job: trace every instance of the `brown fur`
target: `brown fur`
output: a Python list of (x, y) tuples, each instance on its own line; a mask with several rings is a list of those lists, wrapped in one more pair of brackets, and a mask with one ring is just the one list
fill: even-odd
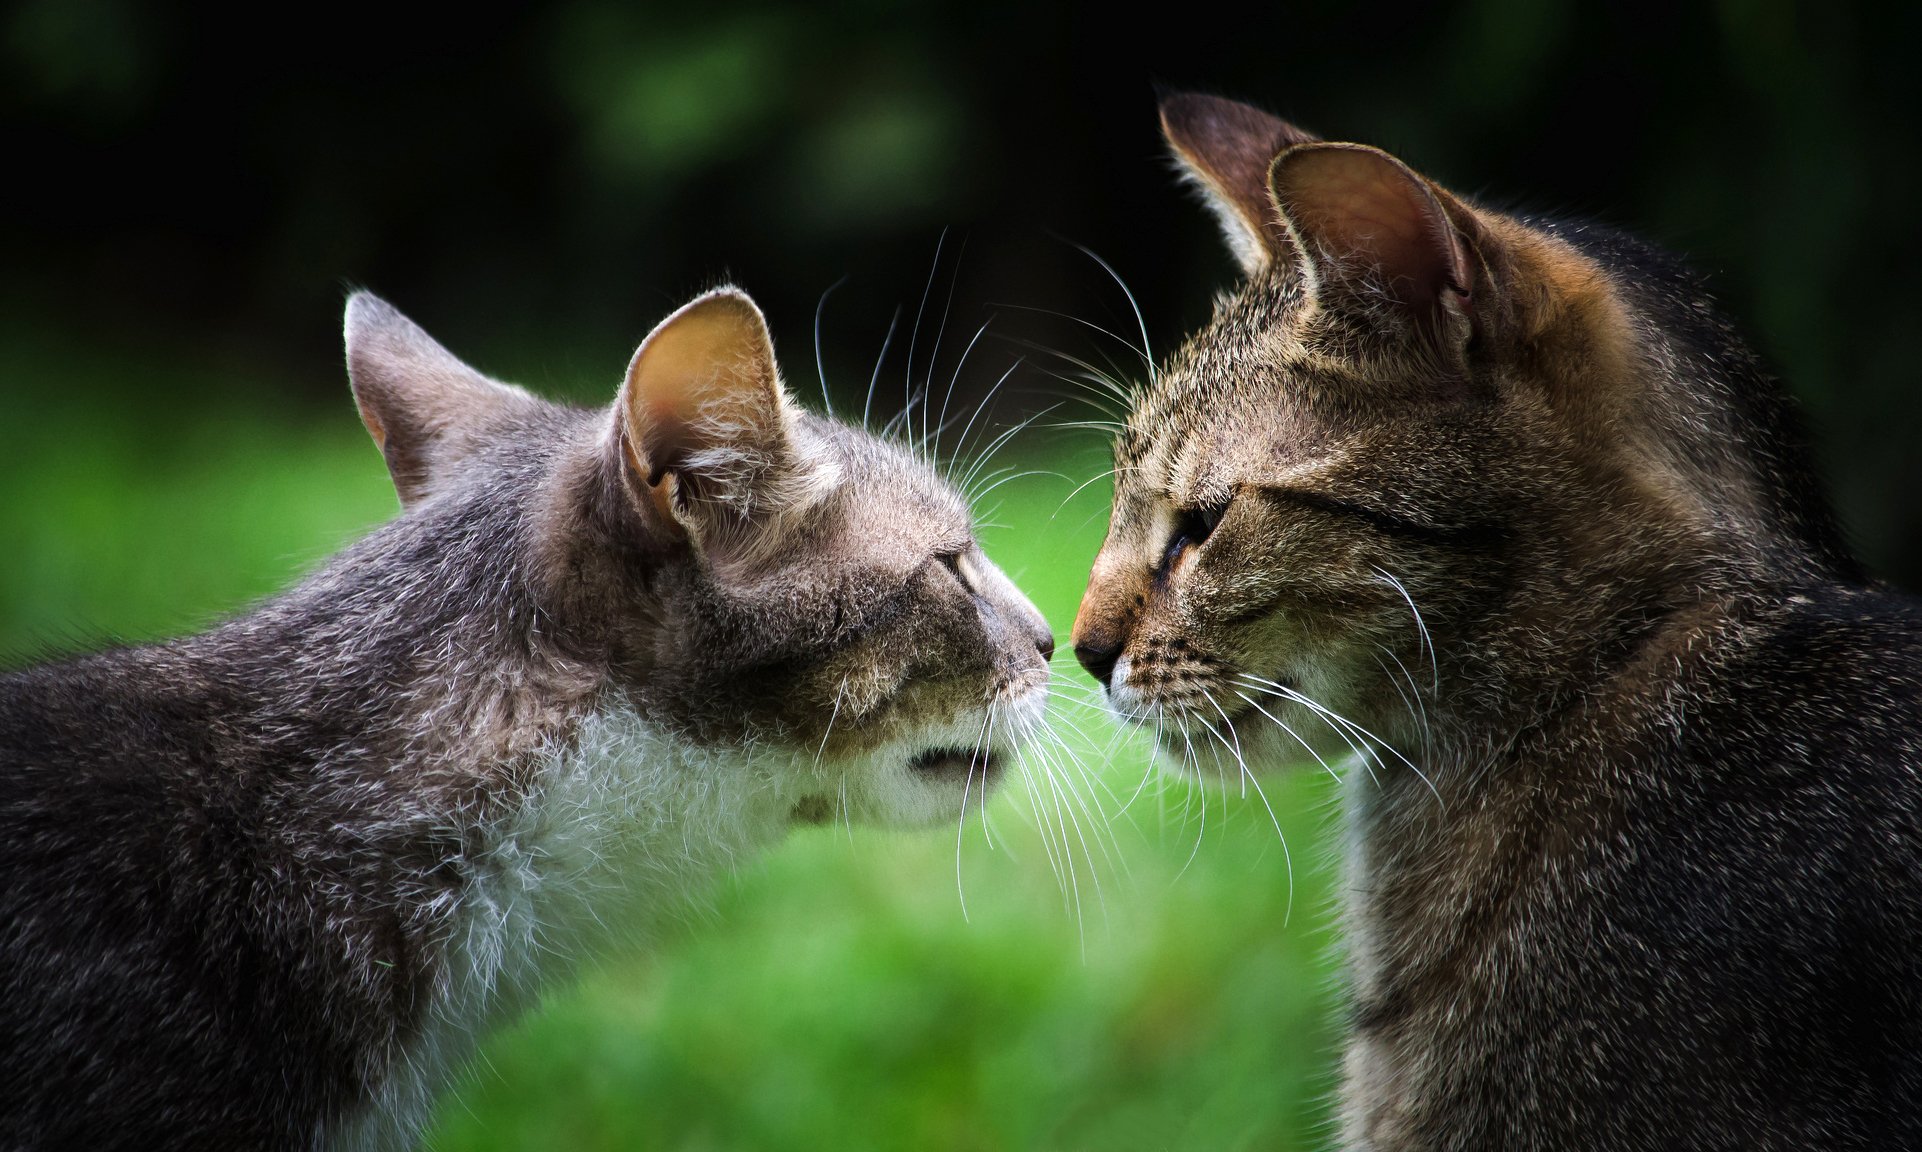
[[(1355, 1011), (1343, 1096), (1346, 1145), (1363, 1149), (1897, 1147), (1921, 1134), (1922, 1028), (1910, 1006), (1922, 981), (1922, 788), (1922, 625), (1913, 606), (1864, 583), (1819, 495), (1790, 405), (1693, 282), (1657, 253), (1595, 228), (1507, 216), (1473, 206), (1373, 148), (1308, 142), (1289, 146), (1220, 213), (1250, 274), (1142, 392), (1116, 445), (1114, 517), (1075, 626), (1076, 650), (1124, 717), (1154, 726), (1170, 762), (1190, 772), (1227, 775), (1310, 759), (1346, 767), (1352, 832), (1346, 929)], [(1244, 108), (1212, 117), (1246, 133), (1213, 164), (1170, 131), (1178, 156), (1210, 173), (1246, 170), (1246, 150), (1300, 135)], [(1239, 208), (1259, 196), (1287, 226), (1284, 242)]]

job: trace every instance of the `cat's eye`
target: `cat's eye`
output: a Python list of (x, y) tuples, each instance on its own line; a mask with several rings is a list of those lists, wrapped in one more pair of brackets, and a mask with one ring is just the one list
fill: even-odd
[(1230, 500), (1226, 499), (1212, 504), (1181, 510), (1176, 514), (1174, 526), (1159, 569), (1165, 574), (1188, 548), (1199, 546), (1211, 536), (1228, 509)]
[(965, 588), (972, 591), (972, 586), (962, 568), (961, 561), (962, 553), (958, 552), (936, 553), (934, 560), (951, 574)]

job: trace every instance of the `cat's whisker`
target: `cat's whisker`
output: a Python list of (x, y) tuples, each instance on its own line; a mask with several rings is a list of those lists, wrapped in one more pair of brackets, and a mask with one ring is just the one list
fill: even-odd
[(1293, 694), (1270, 681), (1263, 681), (1244, 673), (1239, 676), (1242, 686), (1284, 701), (1300, 703), (1348, 745), (1377, 788), (1380, 782), (1374, 768), (1378, 759), (1366, 746), (1366, 741), (1360, 742), (1339, 722), (1340, 718), (1322, 709), (1312, 701), (1298, 698)]
[(1050, 408), (1036, 413), (1007, 428), (997, 435), (967, 472), (957, 486), (966, 493), (981, 468), (986, 467), (992, 460), (993, 456), (1003, 448), (1015, 437), (1022, 433), (1036, 421), (1054, 409)]
[(1054, 840), (1054, 831), (1043, 802), (1033, 772), (1027, 770), (1031, 763), (1024, 758), (1022, 764), (1021, 780), (1029, 801), (1029, 807), (1025, 815), (1039, 836), (1052, 873), (1062, 894), (1064, 909), (1068, 901), (1068, 887)]
[[(1038, 393), (1080, 407), (1092, 410), (1099, 419), (1098, 424), (1119, 433), (1127, 427), (1127, 412), (1107, 389), (1097, 387), (1080, 376), (1060, 373), (1036, 364), (1036, 370), (1051, 383), (1034, 389)], [(1073, 429), (1072, 422), (1062, 426)], [(1061, 388), (1051, 386), (1056, 384), (1069, 386)]]
[[(1060, 741), (1060, 750), (1074, 762), (1091, 789), (1096, 788), (1107, 792), (1110, 798), (1119, 804), (1120, 799), (1108, 784), (1097, 775), (1091, 774), (1085, 763), (1068, 747), (1066, 741)], [(1056, 718), (1056, 722), (1068, 725), (1084, 743), (1093, 745), (1094, 741), (1088, 732), (1072, 719), (1063, 716)], [(1111, 750), (1113, 741), (1119, 738), (1120, 732), (1110, 739), (1110, 749), (1105, 749), (1102, 754), (1105, 760), (1107, 751)]]
[(823, 347), (821, 335), (822, 321), (826, 303), (833, 292), (846, 283), (849, 277), (845, 275), (822, 292), (818, 301), (813, 326), (813, 338), (818, 380), (821, 392), (825, 414), (831, 419), (834, 415), (833, 404), (825, 374)]
[(1330, 776), (1338, 782), (1342, 779), (1340, 775), (1312, 745), (1291, 727), (1266, 709), (1259, 701), (1236, 689), (1236, 694), (1303, 747)]
[(1270, 819), (1282, 849), (1288, 882), (1288, 893), (1285, 903), (1283, 927), (1290, 923), (1295, 896), (1295, 877), (1292, 864), (1292, 853), (1275, 812), (1254, 774), (1248, 767), (1240, 745), (1239, 736), (1232, 719), (1212, 694), (1204, 690), (1201, 695), (1220, 717), (1234, 743), (1223, 740), (1224, 746), (1228, 746), (1240, 770), (1244, 799), (1248, 785), (1252, 786), (1259, 800)]
[[(1072, 767), (1081, 780), (1083, 788), (1076, 788), (1074, 779), (1064, 770), (1060, 774), (1069, 796), (1092, 826), (1095, 840), (1109, 866), (1120, 872), (1115, 853), (1119, 850), (1118, 842), (1109, 847), (1112, 836), (1110, 821), (1095, 792), (1095, 785), (1085, 765), (1064, 742), (1058, 740), (1042, 751), (1044, 756), (1054, 768), (1064, 769)], [(1109, 840), (1102, 840), (1103, 831), (1109, 832)], [(1090, 870), (1093, 875), (1093, 862), (1090, 858)]]
[(904, 402), (907, 408), (912, 408), (915, 392), (913, 378), (919, 332), (924, 321), (927, 304), (939, 269), (949, 228), (944, 227), (939, 234), (929, 273), (910, 333), (910, 339), (904, 372)]
[[(964, 236), (952, 270), (948, 289), (934, 343), (924, 375), (922, 391), (928, 402), (923, 408), (922, 421), (922, 433), (919, 443), (924, 446), (929, 442), (927, 419), (932, 407), (931, 388), (946, 328), (952, 313), (953, 301), (966, 251), (967, 240)], [(912, 358), (908, 369), (912, 373)], [(938, 249), (936, 263), (940, 262)]]
[(1070, 502), (1089, 486), (1117, 476), (1120, 469), (1112, 467), (1075, 486), (1050, 515), (1050, 521), (1054, 520), (1066, 506)]
[(1043, 426), (1048, 430), (1069, 432), (1090, 431), (1110, 435), (1117, 434), (1125, 430), (1125, 425), (1117, 420), (1083, 419), (1077, 420), (1050, 422)]
[(1004, 485), (1033, 477), (1052, 477), (1065, 479), (1060, 472), (1042, 469), (1032, 469), (1012, 473), (993, 480), (971, 496), (970, 503), (982, 499)]
[(814, 769), (818, 772), (829, 740), (843, 701), (848, 683), (848, 676), (843, 676), (840, 682), (830, 716), (814, 758)]
[[(972, 352), (981, 338), (993, 323), (995, 318), (991, 316), (978, 327), (974, 335), (969, 341), (949, 377), (938, 416), (931, 437), (932, 442), (928, 449), (929, 458), (939, 459), (940, 454), (940, 437), (950, 426), (948, 415), (955, 388)], [(924, 440), (930, 439), (924, 427)]]
[(955, 845), (955, 874), (959, 904), (964, 922), (969, 921), (963, 872), (963, 844), (967, 822), (968, 805), (977, 764), (982, 764), (983, 796), (979, 806), (985, 810), (987, 781), (986, 766), (982, 762), (982, 750), (992, 724), (994, 715), (994, 702), (990, 700), (973, 748), (969, 751), (966, 767), (966, 773), (958, 818)]
[(1087, 256), (1103, 269), (1114, 281), (1127, 300), (1135, 317), (1141, 338), (1141, 345), (1138, 351), (1149, 373), (1150, 383), (1158, 382), (1158, 366), (1152, 354), (1151, 344), (1144, 318), (1136, 297), (1118, 271), (1105, 259), (1088, 247), (1078, 242), (1066, 241)]
[[(960, 434), (956, 439), (955, 452), (958, 459), (965, 460), (968, 444), (977, 422), (988, 408), (1001, 388), (1024, 363), (1023, 359), (1017, 359), (1009, 366), (986, 392), (970, 414)], [(952, 468), (948, 468), (945, 473), (952, 479)], [(989, 426), (983, 425), (984, 430)]]
[(862, 410), (861, 427), (865, 432), (871, 430), (871, 412), (881, 370), (897, 330), (903, 309), (897, 305), (892, 316), (879, 353), (875, 361)]
[(1135, 346), (1133, 342), (1104, 326), (1067, 312), (1039, 306), (1018, 304), (1004, 301), (993, 301), (990, 306), (1035, 313), (1050, 316), (1084, 326), (1125, 347), (1152, 369), (1152, 363), (1141, 349)]
[[(1190, 788), (1187, 792), (1198, 794), (1200, 802), (1200, 819), (1195, 842), (1187, 859), (1174, 878), (1179, 881), (1197, 858), (1206, 833), (1206, 823), (1208, 807), (1205, 789)], [(1184, 746), (1183, 763), (1193, 765), (1192, 777), (1200, 777), (1200, 759), (1194, 748), (1189, 732), (1185, 729), (1178, 729), (1182, 737)]]
[(1262, 686), (1278, 691), (1287, 698), (1294, 700), (1334, 724), (1351, 730), (1360, 735), (1369, 746), (1385, 749), (1410, 769), (1425, 785), (1440, 805), (1445, 803), (1430, 776), (1391, 743), (1355, 722), (1339, 714), (1292, 688), (1242, 672), (1244, 679), (1252, 679)]
[(1094, 874), (1092, 853), (1072, 805), (1064, 802), (1064, 788), (1044, 759), (1042, 775), (1049, 791), (1059, 825), (1063, 830), (1065, 859), (1074, 899), (1074, 911), (1078, 932), (1085, 948), (1085, 934), (1078, 872), (1075, 866), (1071, 848), (1066, 839), (1066, 833), (1071, 830), (1081, 846), (1084, 860), (1088, 862), (1091, 882), (1095, 885), (1097, 898), (1105, 909), (1105, 899), (1102, 895), (1098, 877)]
[(1010, 343), (1053, 357), (1079, 370), (1079, 376), (1062, 373), (1050, 373), (1065, 382), (1080, 382), (1091, 386), (1107, 398), (1123, 405), (1133, 405), (1134, 390), (1098, 365), (1071, 353), (1026, 338), (1011, 338)]
[[(1127, 813), (1151, 781), (1158, 777), (1160, 773), (1151, 753), (1140, 780), (1134, 791), (1117, 812), (1117, 816)], [(1160, 743), (1161, 729), (1158, 719), (1154, 727), (1152, 748), (1158, 748)]]
[[(996, 704), (991, 699), (988, 705), (986, 722), (974, 756), (978, 758), (993, 747), (994, 726), (996, 719)], [(983, 769), (984, 788), (982, 801), (978, 806), (983, 835), (990, 851), (995, 850), (995, 842), (987, 821), (987, 806), (986, 799), (987, 769), (984, 762)]]
[[(917, 393), (908, 397), (904, 407), (888, 420), (877, 435), (885, 439), (900, 439), (905, 429), (911, 427), (915, 410), (922, 401), (921, 395)], [(911, 451), (913, 446), (910, 440), (906, 445)]]
[[(961, 252), (955, 255), (953, 270), (948, 272), (948, 298), (942, 301), (942, 323), (934, 331), (934, 348), (928, 352), (928, 365), (921, 375), (921, 391), (929, 401), (921, 412), (921, 447), (931, 441), (928, 429), (928, 417), (934, 413), (934, 372), (942, 360), (942, 340), (948, 336), (948, 323), (955, 309), (955, 289), (961, 285), (961, 262), (967, 258), (967, 237), (961, 239)], [(961, 363), (968, 363), (964, 353), (955, 367), (955, 376), (961, 371)], [(948, 402), (942, 399), (942, 417), (948, 416)], [(953, 374), (948, 380), (949, 395), (953, 390)], [(982, 332), (993, 321), (982, 322)], [(981, 338), (977, 330), (973, 338)], [(973, 346), (975, 340), (969, 340), (969, 346)], [(936, 425), (940, 425), (940, 419), (935, 420)], [(913, 365), (909, 365), (909, 371), (913, 371)]]
[(1400, 579), (1378, 566), (1374, 566), (1374, 571), (1401, 595), (1410, 610), (1418, 629), (1422, 645), (1426, 648), (1431, 664), (1431, 691), (1439, 693), (1439, 678), (1438, 657), (1429, 631), (1412, 595)]
[[(1406, 710), (1419, 729), (1423, 755), (1430, 759), (1434, 753), (1434, 742), (1429, 720), (1418, 683), (1413, 675), (1395, 653), (1384, 645), (1376, 643), (1379, 654), (1374, 658), (1403, 702)], [(1392, 671), (1380, 658), (1385, 655), (1395, 665)], [(1402, 681), (1405, 677), (1409, 690), (1403, 691)]]

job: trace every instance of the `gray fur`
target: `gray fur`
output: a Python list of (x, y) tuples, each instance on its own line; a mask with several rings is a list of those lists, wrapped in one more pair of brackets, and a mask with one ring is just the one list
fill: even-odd
[[(1039, 717), (1050, 641), (1039, 615), (975, 547), (964, 502), (907, 451), (793, 409), (761, 356), (755, 402), (775, 405), (755, 447), (810, 484), (719, 471), (724, 441), (653, 467), (626, 450), (645, 433), (624, 403), (593, 412), (548, 403), (468, 370), (387, 305), (362, 294), (348, 308), (350, 365), (358, 398), (407, 508), (284, 595), (201, 636), (73, 658), (0, 677), (0, 1084), (0, 1148), (403, 1147), (479, 1037), (596, 951), (646, 940), (718, 874), (800, 821), (858, 819), (910, 824), (953, 817), (969, 784), (978, 796)], [(697, 300), (751, 347), (766, 334), (746, 298), (726, 291)], [(747, 502), (707, 501), (722, 484), (761, 486)]]

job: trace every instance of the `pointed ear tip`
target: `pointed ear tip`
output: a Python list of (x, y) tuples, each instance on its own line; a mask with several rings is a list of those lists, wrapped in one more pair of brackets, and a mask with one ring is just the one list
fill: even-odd
[(707, 308), (727, 309), (743, 314), (750, 314), (757, 319), (762, 316), (761, 310), (749, 294), (734, 284), (724, 284), (714, 288), (690, 301), (688, 309)]
[(656, 332), (676, 326), (676, 322), (700, 316), (708, 321), (723, 320), (731, 327), (750, 329), (766, 334), (769, 326), (760, 308), (747, 293), (734, 285), (728, 284), (710, 290), (690, 300), (657, 326)]
[(391, 314), (395, 312), (393, 306), (369, 290), (362, 289), (352, 292), (346, 302), (344, 310), (345, 319), (350, 327), (384, 314)]
[(1164, 89), (1158, 93), (1157, 104), (1158, 119), (1165, 133), (1172, 135), (1188, 126), (1210, 106), (1220, 101), (1220, 98), (1186, 90)]
[(401, 313), (385, 300), (366, 290), (360, 290), (352, 294), (346, 302), (343, 319), (343, 334), (350, 356), (356, 347), (378, 337), (380, 333), (392, 330), (396, 325), (409, 323)]

